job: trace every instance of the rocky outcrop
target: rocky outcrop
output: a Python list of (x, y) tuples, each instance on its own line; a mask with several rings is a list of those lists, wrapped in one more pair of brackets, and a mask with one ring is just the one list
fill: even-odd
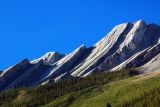
[(17, 64), (16, 65), (9, 68), (3, 71), (1, 75), (0, 76), (0, 91), (4, 90), (7, 86), (8, 88), (9, 83), (10, 85), (15, 79), (16, 81), (16, 78), (20, 76), (25, 72), (23, 71), (31, 67), (31, 65), (29, 61), (29, 60), (26, 59), (21, 62)]
[[(142, 52), (143, 55), (150, 53), (143, 50), (150, 49), (152, 47), (158, 47), (160, 36), (160, 27), (156, 25), (150, 24), (152, 25), (147, 25), (143, 22), (141, 20), (141, 26), (138, 27), (136, 31), (132, 31), (129, 33), (134, 34), (132, 33), (134, 32), (135, 36), (131, 37), (133, 38), (129, 43), (128, 45), (123, 45), (128, 42), (123, 42), (120, 47), (110, 58), (106, 59), (105, 63), (102, 64), (104, 65), (100, 67), (103, 68), (107, 68), (109, 61), (113, 67), (112, 68), (120, 64), (121, 68), (124, 62), (127, 63), (125, 62), (129, 63), (129, 61), (131, 58), (137, 60), (137, 63), (134, 63), (136, 64), (128, 67), (138, 67), (139, 65), (138, 63), (144, 64), (146, 62), (142, 62), (142, 59), (138, 59), (134, 58), (136, 57), (132, 58), (137, 55), (137, 58), (140, 54), (138, 55), (137, 54), (141, 52)], [(148, 58), (144, 58), (144, 60), (151, 60)], [(126, 38), (126, 41), (130, 39)], [(131, 47), (136, 47), (135, 49)], [(155, 50), (151, 50), (151, 52), (153, 51)], [(153, 54), (151, 58), (154, 56)], [(131, 34), (127, 34), (129, 35)], [(141, 27), (142, 26), (144, 27)], [(144, 29), (146, 30), (143, 30)], [(140, 36), (137, 36), (138, 35)]]
[(157, 44), (152, 47), (150, 47), (142, 51), (137, 53), (125, 61), (119, 65), (115, 67), (112, 69), (110, 70), (112, 71), (123, 68), (131, 68), (140, 67), (146, 64), (152, 63), (155, 59), (155, 56), (157, 59), (156, 55), (157, 57), (160, 53), (160, 45), (159, 43)]
[(67, 55), (60, 54), (56, 52), (50, 52), (46, 54), (40, 58), (30, 62), (27, 60), (25, 60), (14, 66), (13, 66), (6, 70), (4, 70), (0, 77), (0, 91), (7, 89), (18, 87), (26, 87), (35, 86), (39, 84), (44, 84), (52, 82), (56, 82), (60, 80), (64, 80), (71, 76), (78, 77), (84, 77), (89, 75), (94, 72), (101, 71), (112, 71), (126, 67), (130, 68), (133, 67), (144, 67), (143, 71), (147, 70), (153, 70), (152, 67), (157, 70), (160, 69), (158, 66), (160, 62), (160, 26), (153, 24), (146, 24), (144, 21), (140, 20), (134, 23), (127, 23), (121, 24), (113, 28), (113, 30), (105, 37), (93, 46), (88, 48), (83, 45), (81, 46), (71, 53)]
[(31, 64), (31, 66), (27, 69), (26, 69), (22, 72), (24, 73), (19, 76), (13, 81), (12, 82), (12, 83), (7, 86), (6, 89), (9, 89), (17, 87), (27, 87), (34, 86), (39, 84), (39, 81), (47, 69), (48, 66), (45, 65), (42, 60), (40, 61), (39, 62), (35, 64)]
[(127, 63), (125, 67), (129, 67), (127, 68), (134, 67), (139, 67), (145, 64), (151, 60), (160, 53), (160, 44), (159, 44), (155, 45), (155, 46), (151, 48), (146, 50), (133, 59), (133, 60), (128, 63)]
[(155, 72), (153, 71), (157, 72), (155, 71), (160, 71), (160, 65), (159, 67), (160, 61), (160, 54), (156, 55), (158, 56), (153, 57), (150, 61), (145, 64), (146, 65), (141, 66), (141, 71), (145, 73), (150, 72)]
[(61, 54), (57, 52), (51, 52), (47, 53), (43, 56), (40, 58), (33, 60), (32, 63), (37, 63), (42, 60), (43, 60), (44, 64), (48, 65), (52, 65), (53, 64), (64, 57), (66, 55), (62, 54)]
[(16, 65), (11, 67), (8, 69), (7, 69), (1, 74), (0, 79), (0, 91), (2, 91), (8, 89), (20, 87), (29, 87), (34, 86), (40, 84), (40, 81), (43, 76), (44, 73), (45, 75), (45, 72), (51, 67), (49, 66), (44, 64), (43, 60), (41, 60), (38, 62), (34, 64), (32, 64), (29, 62), (30, 61), (26, 59)]
[(93, 51), (90, 58), (89, 56), (85, 61), (82, 66), (81, 66), (72, 73), (72, 75), (79, 76), (86, 76), (95, 71), (103, 70), (107, 71), (121, 64), (137, 53), (138, 53), (144, 50), (149, 47), (151, 47), (155, 45), (159, 42), (160, 36), (160, 28), (158, 25), (152, 24), (147, 25), (146, 23), (141, 20), (140, 20), (135, 23), (128, 23), (119, 25), (114, 28), (108, 35), (95, 45), (95, 49)]
[[(56, 64), (52, 66), (51, 72), (49, 72), (48, 76), (43, 79), (43, 81), (45, 81), (49, 79), (53, 79), (59, 77), (61, 78), (65, 76), (63, 75), (67, 75), (71, 73), (74, 68), (75, 70), (75, 66), (76, 66), (82, 63), (83, 60), (84, 62), (84, 59), (88, 57), (88, 55), (92, 52), (92, 48), (87, 48), (83, 45), (81, 46), (71, 53), (65, 57), (55, 63)], [(62, 75), (64, 76), (61, 76)]]

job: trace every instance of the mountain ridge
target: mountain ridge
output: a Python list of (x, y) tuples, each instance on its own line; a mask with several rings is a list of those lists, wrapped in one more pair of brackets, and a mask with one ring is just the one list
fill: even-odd
[[(142, 20), (132, 23), (125, 23), (118, 25), (113, 28), (109, 34), (108, 34), (97, 43), (91, 47), (87, 47), (84, 45), (82, 45), (71, 53), (67, 55), (61, 54), (57, 52), (50, 52), (39, 58), (32, 61), (24, 60), (27, 64), (27, 67), (25, 68), (25, 64), (23, 65), (23, 61), (19, 63), (18, 68), (24, 68), (19, 70), (15, 65), (12, 67), (14, 70), (7, 69), (3, 71), (0, 77), (0, 92), (1, 91), (8, 89), (19, 87), (24, 87), (22, 86), (29, 87), (34, 86), (52, 81), (64, 80), (71, 76), (76, 77), (85, 77), (95, 72), (102, 71), (114, 71), (118, 69), (125, 68), (134, 68), (139, 67), (143, 68), (143, 72), (148, 71), (144, 68), (151, 69), (150, 64), (155, 63), (155, 61), (159, 62), (158, 58), (160, 53), (160, 26), (155, 24), (147, 24)], [(10, 72), (12, 72), (11, 79), (7, 80)], [(160, 68), (155, 66), (154, 69), (158, 69)], [(13, 75), (18, 75), (16, 77)], [(27, 80), (29, 78), (32, 80)], [(5, 89), (1, 89), (2, 87)]]

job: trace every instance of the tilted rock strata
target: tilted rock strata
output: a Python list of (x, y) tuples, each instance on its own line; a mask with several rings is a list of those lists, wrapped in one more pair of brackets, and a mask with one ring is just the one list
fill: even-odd
[(35, 86), (39, 84), (44, 84), (52, 82), (57, 82), (57, 81), (66, 79), (70, 77), (84, 77), (89, 75), (94, 72), (101, 71), (112, 71), (126, 67), (130, 68), (133, 67), (143, 67), (145, 73), (145, 67), (147, 68), (146, 70), (151, 70), (151, 65), (155, 64), (154, 69), (159, 69), (160, 67), (157, 67), (160, 61), (160, 27), (155, 24), (146, 24), (144, 21), (140, 20), (134, 23), (127, 23), (121, 24), (113, 28), (113, 30), (105, 37), (93, 46), (88, 48), (83, 45), (81, 46), (71, 53), (67, 55), (65, 55), (55, 52), (50, 52), (46, 54), (40, 58), (30, 62), (27, 59), (14, 66), (6, 70), (4, 70), (0, 77), (0, 91), (3, 90), (17, 87), (26, 86), (26, 87)]

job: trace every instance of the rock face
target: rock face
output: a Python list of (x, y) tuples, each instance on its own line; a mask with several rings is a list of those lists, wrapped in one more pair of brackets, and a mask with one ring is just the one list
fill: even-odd
[(61, 54), (57, 52), (49, 52), (47, 53), (43, 56), (40, 58), (33, 60), (32, 63), (36, 63), (40, 61), (41, 60), (43, 60), (44, 64), (46, 64), (47, 66), (47, 64), (51, 65), (55, 63), (55, 62), (59, 60), (65, 56), (64, 54)]
[(121, 24), (113, 28), (113, 30), (105, 37), (93, 46), (88, 48), (83, 45), (81, 46), (71, 53), (67, 55), (60, 54), (56, 52), (50, 52), (46, 54), (40, 58), (30, 62), (27, 59), (14, 66), (6, 70), (4, 70), (0, 77), (0, 92), (7, 89), (25, 86), (26, 87), (35, 86), (39, 84), (45, 84), (51, 81), (55, 81), (66, 79), (71, 76), (78, 77), (84, 77), (89, 75), (94, 72), (101, 71), (112, 71), (126, 67), (130, 68), (133, 67), (143, 67), (143, 72), (148, 72), (152, 70), (156, 70), (160, 69), (159, 65), (160, 63), (160, 26), (153, 24), (146, 24), (144, 21), (140, 20), (134, 23), (127, 23)]
[(0, 90), (2, 90), (6, 89), (6, 86), (7, 88), (9, 84), (15, 80), (16, 80), (17, 77), (23, 74), (23, 71), (29, 68), (30, 67), (31, 67), (29, 60), (26, 59), (21, 62), (17, 64), (16, 65), (9, 68), (5, 70), (4, 71), (0, 76)]
[(76, 66), (83, 63), (83, 62), (89, 55), (92, 51), (92, 48), (87, 48), (83, 45), (81, 46), (71, 53), (69, 54), (65, 57), (58, 61), (53, 65), (52, 66), (51, 70), (48, 74), (44, 79), (43, 81), (45, 81), (49, 79), (55, 79), (53, 78), (57, 79), (55, 78), (59, 79), (57, 78), (61, 79), (67, 75), (70, 75), (72, 71), (73, 72), (76, 68), (77, 70)]
[(20, 87), (28, 87), (38, 85), (39, 81), (43, 75), (41, 74), (44, 74), (47, 69), (48, 71), (49, 66), (46, 66), (43, 62), (43, 60), (42, 60), (35, 64), (31, 64), (29, 61), (29, 60), (26, 59), (21, 62), (7, 69), (3, 72), (2, 73), (0, 77), (0, 91), (2, 91), (8, 89)]

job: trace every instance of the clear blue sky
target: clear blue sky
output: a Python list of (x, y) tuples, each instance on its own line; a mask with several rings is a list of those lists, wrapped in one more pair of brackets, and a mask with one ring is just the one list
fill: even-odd
[(107, 34), (115, 25), (125, 22), (133, 22), (137, 20), (142, 19), (149, 23), (153, 22), (159, 24), (160, 24), (160, 0), (1, 0), (0, 3), (0, 70), (3, 70), (8, 67), (20, 61), (25, 58), (32, 60), (41, 56), (47, 52), (52, 51), (57, 51), (61, 53), (69, 53), (78, 47), (82, 44), (85, 44), (86, 46), (90, 46), (94, 44)]

